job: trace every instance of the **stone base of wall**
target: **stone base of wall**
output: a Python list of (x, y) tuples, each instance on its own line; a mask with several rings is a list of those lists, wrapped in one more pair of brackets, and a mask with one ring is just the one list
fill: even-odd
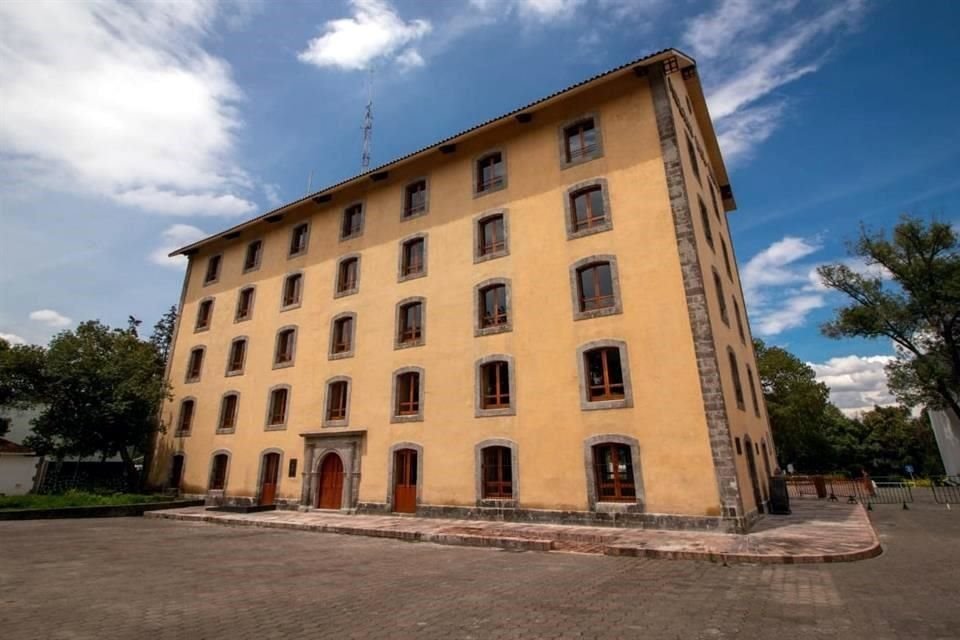
[[(181, 497), (185, 499), (200, 500), (206, 507), (221, 506), (253, 507), (257, 505), (257, 499), (253, 496), (225, 496), (220, 492), (215, 491), (205, 494), (182, 494)], [(291, 499), (277, 499), (273, 505), (279, 510), (297, 510), (301, 506), (299, 501)]]

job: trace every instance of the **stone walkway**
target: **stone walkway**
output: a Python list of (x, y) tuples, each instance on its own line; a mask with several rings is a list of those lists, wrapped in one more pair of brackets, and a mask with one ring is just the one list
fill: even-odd
[(705, 560), (727, 563), (742, 562), (788, 564), (854, 561), (880, 555), (881, 546), (865, 510), (859, 505), (795, 501), (791, 516), (766, 516), (749, 535), (701, 532), (535, 524), (390, 516), (351, 515), (333, 512), (272, 511), (247, 514), (213, 512), (200, 507), (150, 512), (143, 517), (244, 526), (276, 528), (395, 539), (452, 545), (490, 547), (519, 550), (589, 553), (616, 556)]

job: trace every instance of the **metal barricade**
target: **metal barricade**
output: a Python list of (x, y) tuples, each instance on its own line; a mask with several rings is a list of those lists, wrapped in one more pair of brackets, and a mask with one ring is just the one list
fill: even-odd
[(935, 501), (939, 504), (960, 504), (960, 476), (942, 476), (944, 477), (931, 479), (931, 487)]
[(912, 490), (908, 482), (901, 480), (874, 480), (869, 482), (869, 487), (866, 482), (860, 484), (857, 500), (862, 503), (869, 504), (905, 504), (914, 502)]

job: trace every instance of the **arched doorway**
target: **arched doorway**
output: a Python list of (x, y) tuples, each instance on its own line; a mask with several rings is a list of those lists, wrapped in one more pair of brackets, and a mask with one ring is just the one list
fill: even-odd
[(418, 458), (417, 451), (413, 449), (400, 449), (395, 452), (394, 459), (394, 484), (393, 511), (401, 513), (415, 513), (417, 506), (417, 488)]
[(259, 505), (273, 505), (275, 501), (279, 477), (280, 457), (279, 453), (274, 452), (265, 454), (263, 458), (261, 482)]
[(179, 491), (181, 486), (184, 464), (184, 454), (173, 454), (172, 463), (169, 480), (169, 488)]
[(328, 453), (322, 461), (320, 467), (317, 503), (318, 508), (331, 509), (340, 509), (342, 503), (343, 481), (344, 476), (342, 459), (335, 453)]
[(753, 441), (747, 435), (744, 440), (751, 482), (756, 506), (759, 513), (765, 513), (764, 502), (761, 492), (757, 472)]

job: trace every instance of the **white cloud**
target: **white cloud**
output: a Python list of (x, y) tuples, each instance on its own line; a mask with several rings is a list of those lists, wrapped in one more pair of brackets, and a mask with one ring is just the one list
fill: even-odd
[(29, 314), (30, 319), (53, 328), (62, 328), (70, 325), (72, 322), (71, 318), (67, 317), (52, 309), (43, 309), (34, 311)]
[(276, 208), (283, 204), (283, 199), (279, 187), (275, 184), (268, 183), (261, 186), (268, 205), (271, 208)]
[(832, 358), (823, 363), (807, 363), (814, 369), (818, 381), (825, 383), (830, 389), (831, 401), (846, 414), (851, 415), (868, 411), (876, 405), (885, 406), (897, 404), (887, 385), (885, 366), (894, 358), (890, 356), (856, 356), (852, 355)]
[(377, 62), (395, 60), (405, 66), (420, 66), (424, 62), (419, 53), (410, 46), (431, 32), (433, 25), (427, 20), (419, 19), (404, 21), (386, 0), (352, 0), (353, 13), (351, 17), (328, 21), (324, 26), (323, 34), (309, 41), (306, 48), (297, 55), (300, 61), (322, 67), (331, 67), (346, 70), (362, 70)]
[(802, 238), (791, 236), (785, 236), (751, 258), (740, 271), (742, 283), (748, 302), (752, 302), (761, 295), (761, 288), (769, 286), (797, 285), (809, 280), (808, 269), (798, 270), (795, 265), (796, 262), (818, 251), (820, 246)]
[(0, 332), (0, 338), (12, 345), (23, 345), (27, 344), (27, 340), (16, 334), (4, 333)]
[(584, 0), (517, 0), (516, 6), (521, 14), (537, 18), (542, 21), (569, 19), (584, 2)]
[(786, 103), (782, 101), (772, 104), (747, 108), (729, 115), (723, 122), (723, 126), (718, 135), (718, 140), (723, 152), (725, 160), (734, 163), (747, 159), (754, 148), (767, 139), (777, 128), (785, 111)]
[(168, 257), (170, 252), (197, 241), (207, 236), (206, 232), (194, 226), (183, 224), (175, 224), (162, 231), (162, 243), (148, 255), (148, 260), (157, 265), (175, 269), (183, 269), (187, 263), (187, 258), (183, 256)]
[(762, 336), (776, 335), (784, 331), (804, 325), (808, 314), (812, 311), (825, 306), (825, 296), (812, 294), (787, 294), (774, 305), (761, 305), (755, 315), (756, 319), (753, 326), (756, 333)]
[(28, 178), (39, 190), (52, 188), (95, 195), (149, 211), (174, 215), (198, 214), (235, 215), (252, 212), (254, 204), (233, 194), (249, 187), (249, 179), (233, 160), (235, 139), (241, 124), (236, 108), (241, 96), (226, 62), (205, 52), (200, 45), (215, 17), (216, 5), (200, 0), (165, 3), (127, 3), (107, 0), (94, 3), (0, 2), (0, 92), (4, 97), (0, 131), (0, 169)]

